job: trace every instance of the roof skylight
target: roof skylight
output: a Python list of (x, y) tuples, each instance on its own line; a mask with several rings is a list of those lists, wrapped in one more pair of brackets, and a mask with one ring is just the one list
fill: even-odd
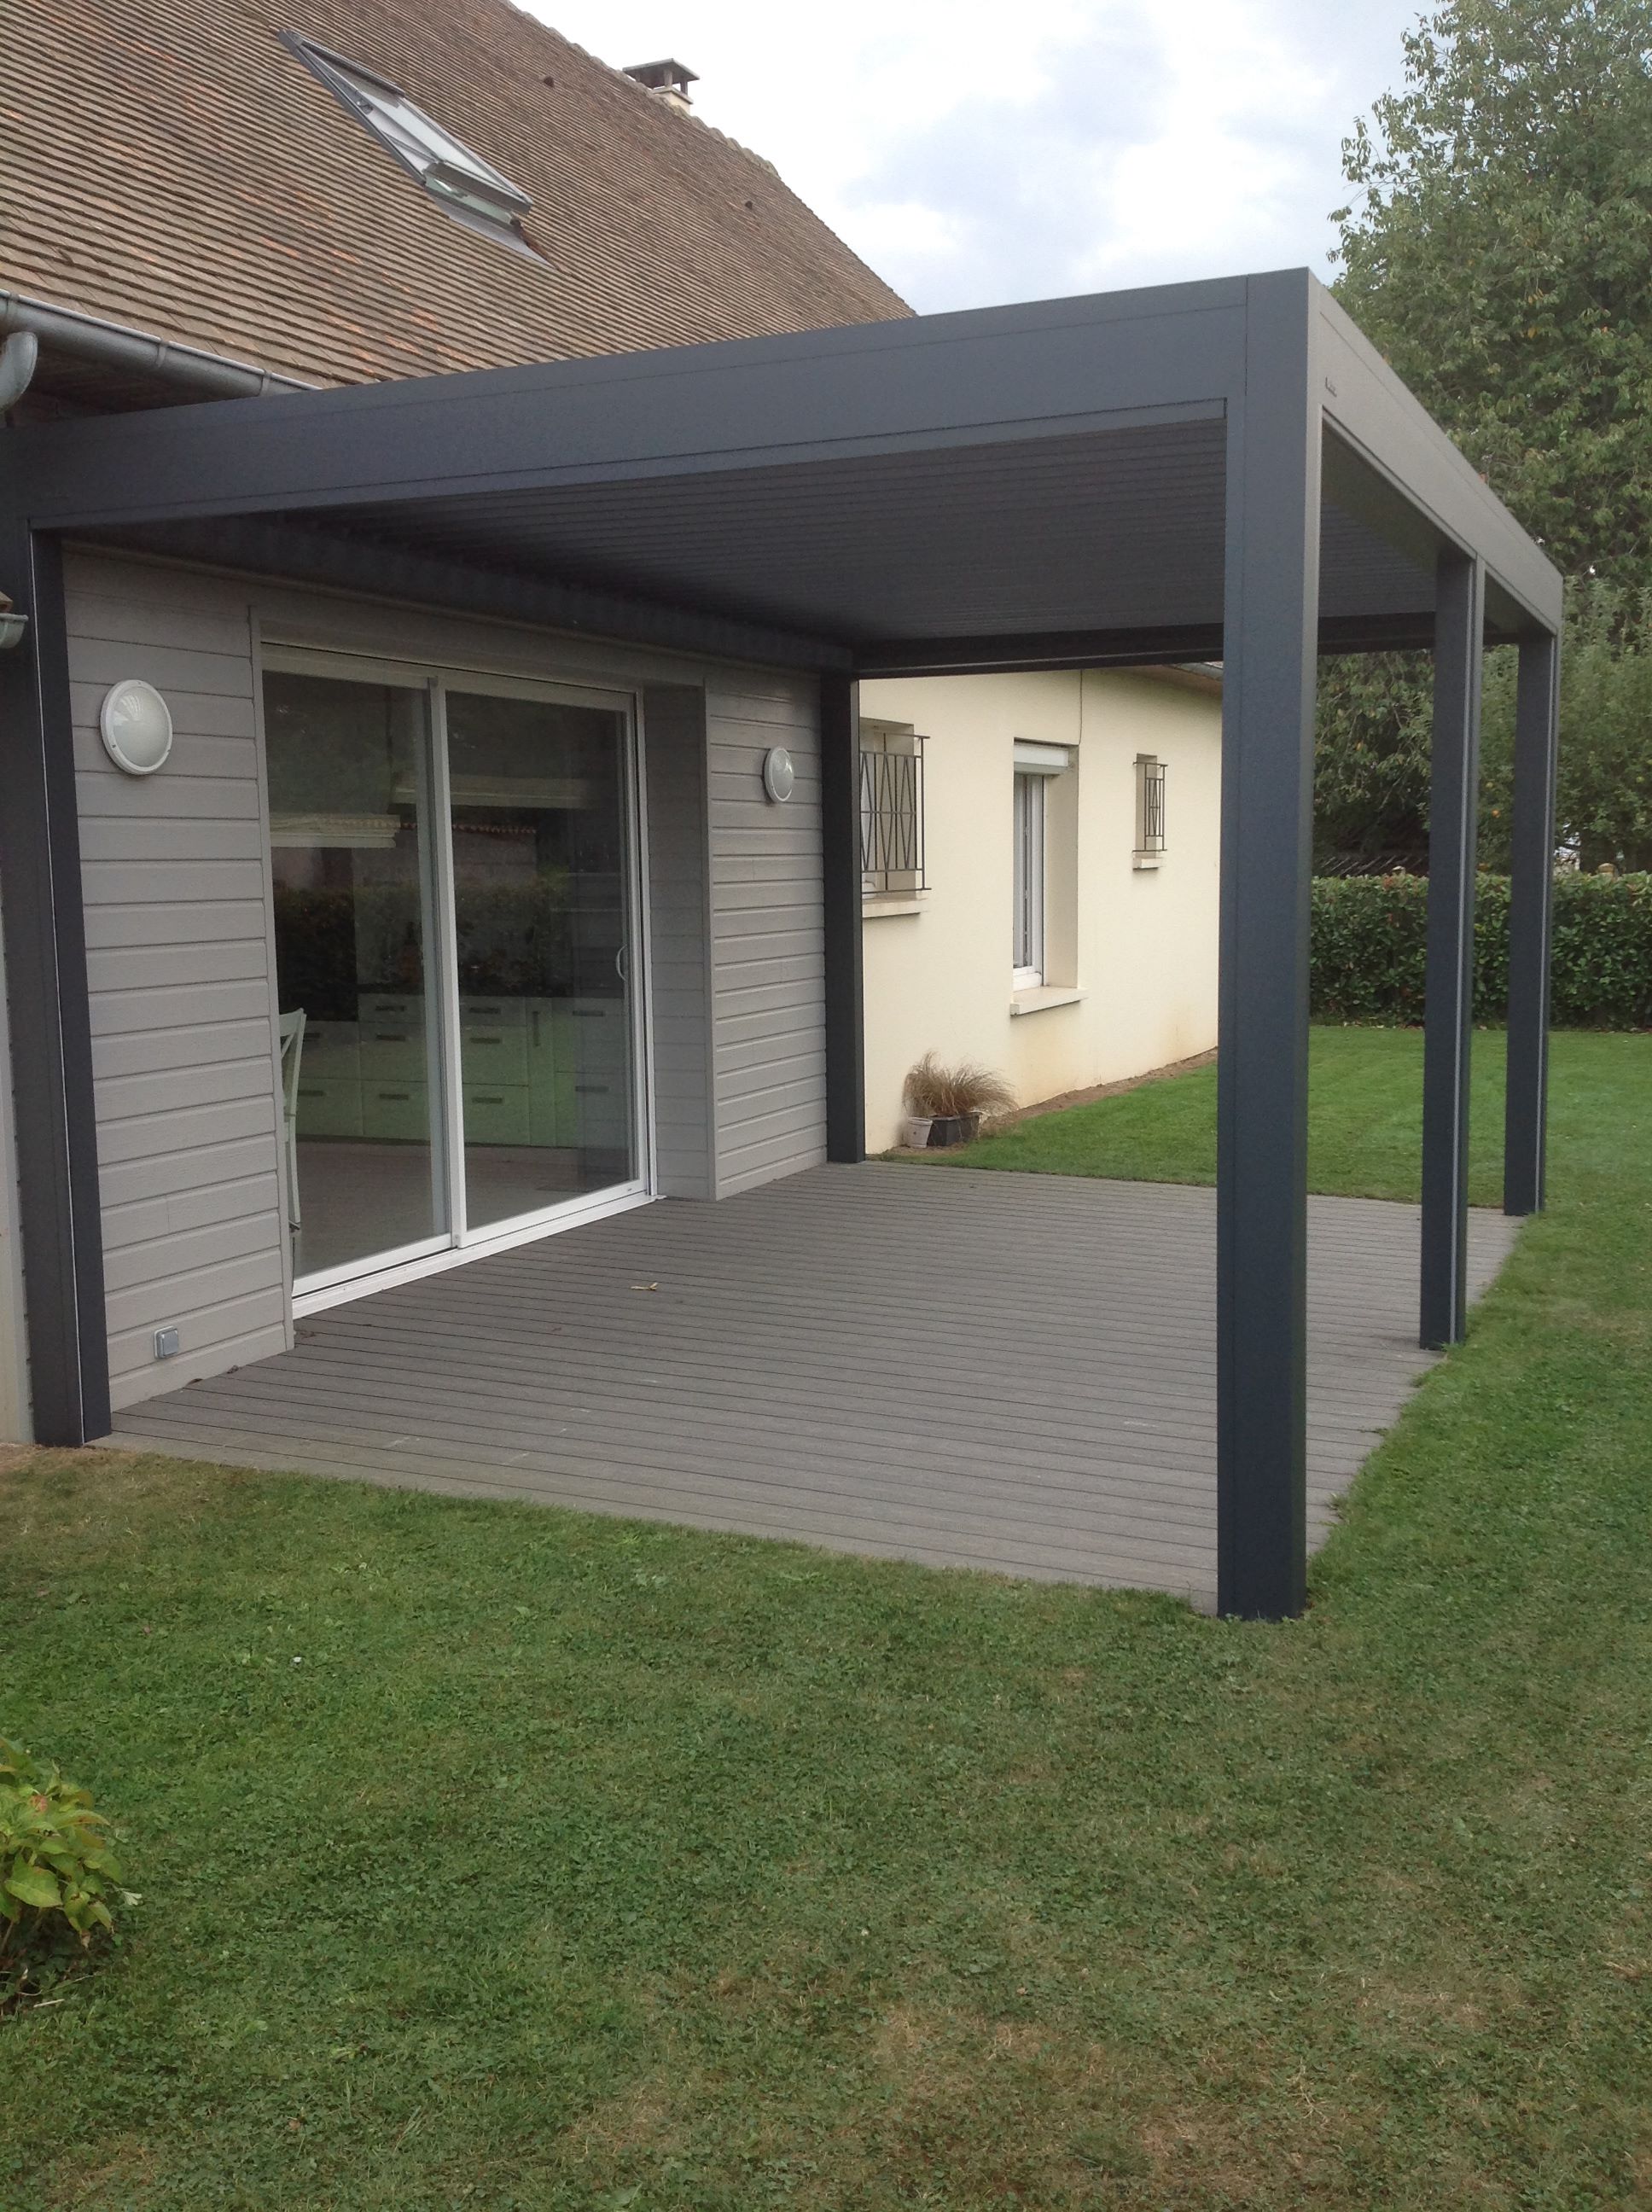
[(390, 80), (312, 41), (288, 33), (282, 40), (451, 213), (464, 222), (530, 252), (518, 228), (520, 217), (531, 210), (531, 198), (444, 129)]

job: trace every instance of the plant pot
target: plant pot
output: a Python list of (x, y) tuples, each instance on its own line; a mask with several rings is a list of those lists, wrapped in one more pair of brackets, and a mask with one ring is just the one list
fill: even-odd
[(933, 1124), (932, 1116), (911, 1115), (904, 1121), (904, 1141), (908, 1149), (917, 1150), (927, 1148), (931, 1140), (931, 1134)]
[(981, 1115), (978, 1112), (957, 1115), (936, 1117), (932, 1125), (929, 1143), (932, 1147), (944, 1148), (959, 1146), (973, 1140), (979, 1133)]

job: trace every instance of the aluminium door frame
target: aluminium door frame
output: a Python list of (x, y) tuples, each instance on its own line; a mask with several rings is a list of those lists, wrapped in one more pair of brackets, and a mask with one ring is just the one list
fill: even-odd
[[(421, 904), (427, 927), (426, 968), (444, 957), (443, 915), (436, 879), (440, 842), (434, 835), (433, 788), (434, 767), (434, 680), (429, 668), (381, 657), (300, 646), (260, 635), (256, 642), (254, 674), (258, 721), (264, 723), (264, 678), (268, 672), (311, 674), (337, 681), (371, 684), (424, 695), (423, 738), (416, 763), (419, 824), (419, 871)], [(451, 1209), (445, 1200), (440, 1210), (446, 1225), (361, 1261), (351, 1261), (300, 1277), (291, 1267), (288, 1194), (283, 1207), (283, 1237), (288, 1255), (283, 1265), (289, 1322), (347, 1296), (359, 1295), (364, 1282), (377, 1287), (382, 1276), (444, 1257), (453, 1248)], [(453, 1182), (446, 1163), (445, 1075), (437, 1087), (438, 1108), (429, 1121), (432, 1176), (440, 1200)], [(264, 813), (267, 818), (268, 751), (261, 747), (260, 770), (264, 787)], [(266, 881), (273, 904), (273, 884), (266, 864)], [(270, 844), (268, 818), (264, 822), (267, 863)], [(275, 1076), (278, 1100), (280, 1080), (278, 1060)], [(272, 969), (272, 987), (279, 988)]]
[[(429, 662), (281, 640), (261, 640), (256, 672), (259, 698), (267, 669), (422, 690), (428, 701), (420, 793), (428, 810), (432, 954), (437, 968), (439, 1106), (430, 1122), (434, 1174), (445, 1178), (446, 1227), (431, 1236), (356, 1262), (290, 1279), (289, 1311), (294, 1319), (651, 1201), (657, 1194), (652, 1006), (652, 950), (647, 925), (648, 862), (642, 687), (535, 678), (444, 660)], [(465, 1179), (462, 1061), (446, 703), (448, 690), (599, 708), (622, 717), (624, 911), (635, 972), (627, 977), (631, 1118), (635, 1172), (616, 1183), (472, 1231), (468, 1224)]]
[[(652, 1024), (641, 1020), (645, 1002), (651, 1007), (651, 963), (646, 932), (647, 855), (642, 802), (641, 686), (624, 688), (468, 670), (451, 671), (443, 664), (432, 675), (440, 742), (437, 770), (448, 823), (441, 927), (450, 934), (443, 986), (452, 988), (450, 1072), (454, 1088), (455, 1156), (454, 1182), (460, 1203), (452, 1207), (454, 1249), (467, 1255), (491, 1247), (501, 1238), (539, 1228), (553, 1231), (590, 1198), (652, 1198), (655, 1194), (652, 1066)], [(480, 696), (550, 702), (616, 713), (623, 718), (622, 775), (623, 911), (641, 982), (625, 975), (634, 1172), (614, 1185), (470, 1231), (464, 1196), (462, 1080), (451, 829), (451, 764), (447, 755), (446, 697), (450, 689)]]

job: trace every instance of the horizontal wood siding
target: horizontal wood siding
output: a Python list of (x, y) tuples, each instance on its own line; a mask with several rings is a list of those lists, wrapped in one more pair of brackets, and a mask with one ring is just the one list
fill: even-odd
[[(824, 960), (817, 688), (809, 679), (754, 672), (724, 672), (709, 686), (708, 715), (717, 1193), (725, 1196), (823, 1162), (825, 1157)], [(761, 779), (764, 755), (777, 744), (791, 752), (797, 775), (792, 798), (781, 805), (768, 800)]]
[[(86, 915), (112, 1398), (119, 1407), (182, 1382), (281, 1350), (288, 1341), (265, 847), (249, 592), (233, 581), (76, 554), (67, 565), (70, 672)], [(173, 713), (176, 740), (167, 769), (152, 779), (129, 778), (112, 767), (98, 738), (97, 714), (107, 685), (128, 677), (144, 677), (162, 691)], [(167, 1325), (179, 1328), (180, 1356), (156, 1363), (153, 1333)]]
[(651, 686), (644, 693), (643, 711), (648, 837), (648, 902), (651, 961), (657, 1187), (665, 1196), (707, 1200), (714, 1194), (710, 1026), (712, 994), (709, 960), (705, 693), (695, 686)]

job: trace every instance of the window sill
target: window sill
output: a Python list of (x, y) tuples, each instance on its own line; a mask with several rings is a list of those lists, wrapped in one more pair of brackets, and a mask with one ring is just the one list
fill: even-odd
[(1079, 1003), (1087, 996), (1086, 991), (1082, 988), (1046, 986), (1015, 991), (1012, 994), (1010, 1008), (1011, 1018)]
[(902, 894), (863, 897), (861, 911), (862, 921), (896, 916), (918, 915), (923, 911), (925, 902), (920, 896)]

